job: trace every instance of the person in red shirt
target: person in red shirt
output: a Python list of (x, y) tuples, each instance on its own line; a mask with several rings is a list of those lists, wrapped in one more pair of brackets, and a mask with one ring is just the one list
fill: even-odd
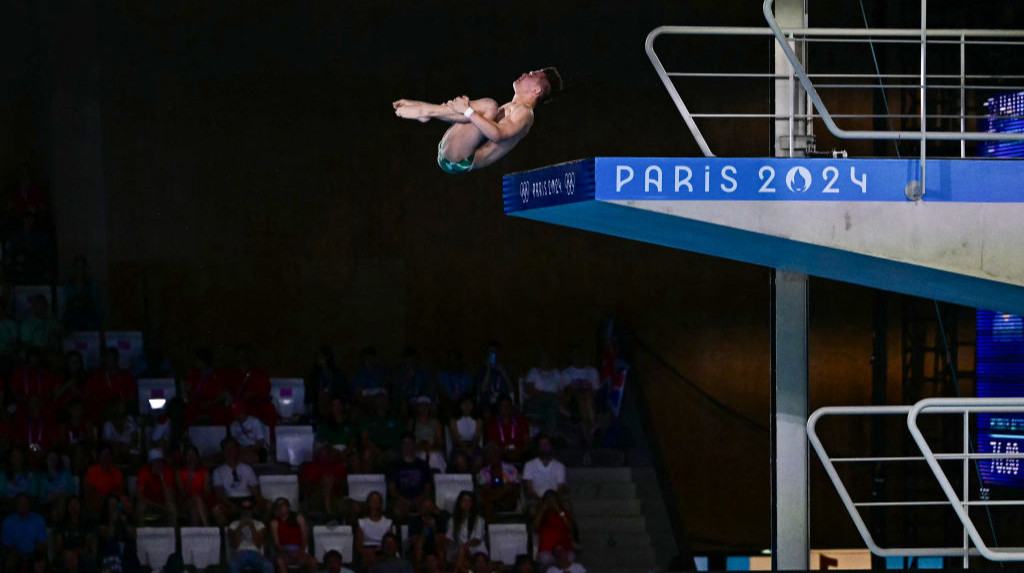
[(269, 376), (265, 370), (251, 364), (251, 352), (248, 346), (240, 345), (235, 349), (236, 355), (236, 367), (234, 371), (230, 391), (236, 403), (243, 403), (250, 415), (255, 417), (267, 424), (271, 431), (271, 437), (277, 424), (278, 414), (271, 397), (271, 386)]
[(578, 536), (575, 520), (569, 510), (555, 491), (550, 490), (543, 496), (542, 505), (533, 523), (533, 528), (538, 538), (537, 553), (536, 558), (541, 570), (545, 570), (555, 563), (554, 552), (556, 547), (560, 547), (568, 552), (570, 561), (575, 561), (575, 556), (573, 552), (573, 539)]
[(16, 445), (34, 453), (49, 451), (59, 440), (59, 434), (58, 427), (52, 413), (43, 409), (41, 397), (31, 396), (25, 409), (20, 409), (16, 415), (13, 424), (13, 438)]
[(498, 400), (497, 405), (498, 415), (491, 418), (487, 423), (485, 434), (486, 442), (498, 444), (505, 460), (511, 463), (516, 463), (524, 460), (529, 446), (529, 427), (526, 418), (516, 411), (511, 399), (508, 395), (502, 395)]
[(177, 497), (183, 511), (189, 513), (191, 526), (208, 526), (208, 514), (207, 507), (211, 506), (212, 492), (209, 471), (203, 465), (198, 450), (195, 446), (190, 446), (185, 449), (183, 466), (176, 472), (176, 483)]
[(314, 460), (305, 464), (301, 469), (299, 482), (302, 489), (301, 494), (307, 512), (325, 512), (340, 519), (348, 514), (349, 508), (345, 500), (347, 491), (347, 469), (340, 453), (329, 445), (323, 445), (317, 452)]
[(149, 463), (140, 469), (137, 480), (136, 524), (141, 526), (145, 518), (155, 514), (166, 519), (171, 526), (177, 526), (177, 513), (174, 489), (175, 478), (172, 470), (164, 461), (163, 451), (159, 449), (152, 449), (148, 455)]
[(137, 397), (138, 393), (137, 384), (133, 376), (129, 371), (121, 369), (119, 363), (119, 351), (111, 346), (103, 350), (102, 367), (86, 381), (86, 394), (91, 411), (94, 416), (101, 417), (104, 410), (110, 406), (112, 402), (119, 401), (124, 405), (126, 413), (136, 411), (138, 401)]
[(56, 382), (54, 376), (42, 369), (43, 353), (41, 349), (32, 347), (26, 350), (27, 363), (16, 368), (12, 372), (8, 381), (8, 385), (15, 403), (20, 407), (26, 407), (29, 398), (34, 396), (40, 398), (46, 403), (51, 403)]
[(230, 407), (232, 401), (231, 392), (231, 376), (228, 371), (213, 367), (213, 352), (208, 347), (195, 350), (195, 366), (186, 375), (188, 402), (185, 409), (185, 425), (189, 426), (200, 422), (215, 425), (228, 425), (232, 419)]
[(113, 462), (113, 454), (109, 445), (103, 445), (99, 452), (98, 461), (88, 468), (85, 474), (84, 485), (86, 507), (94, 518), (99, 517), (108, 496), (123, 496), (125, 489), (124, 479), (121, 471)]

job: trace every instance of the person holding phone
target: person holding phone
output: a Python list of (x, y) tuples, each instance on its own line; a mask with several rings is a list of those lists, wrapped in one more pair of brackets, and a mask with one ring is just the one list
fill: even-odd
[(497, 402), (502, 395), (512, 395), (513, 391), (510, 374), (502, 364), (500, 358), (500, 344), (496, 341), (492, 341), (488, 346), (484, 364), (476, 377), (476, 386), (479, 390), (478, 402), (482, 410), (486, 411)]

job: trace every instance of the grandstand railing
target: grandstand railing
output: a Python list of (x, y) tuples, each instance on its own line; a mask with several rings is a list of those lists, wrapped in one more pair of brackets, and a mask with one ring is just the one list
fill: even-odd
[[(921, 0), (921, 27), (917, 29), (841, 28), (782, 28), (772, 14), (773, 0), (764, 0), (763, 11), (769, 27), (662, 26), (650, 32), (646, 41), (646, 50), (650, 61), (703, 154), (710, 158), (714, 155), (696, 120), (763, 119), (789, 122), (789, 154), (793, 156), (801, 126), (813, 138), (813, 121), (819, 119), (836, 138), (919, 142), (923, 170), (926, 154), (926, 141), (960, 141), (960, 157), (966, 157), (966, 141), (1024, 141), (1024, 133), (990, 133), (968, 128), (988, 118), (987, 114), (971, 113), (971, 107), (988, 94), (1010, 91), (1024, 91), (1024, 75), (980, 73), (968, 73), (970, 63), (991, 56), (994, 51), (1016, 50), (1016, 54), (1024, 54), (1024, 30), (927, 29), (926, 24), (927, 1)], [(690, 62), (716, 65), (716, 70), (668, 71), (655, 48), (655, 42), (660, 36), (689, 36), (763, 37), (773, 38), (791, 64), (792, 72), (721, 71), (722, 59), (686, 59)], [(724, 80), (787, 81), (794, 87), (798, 81), (806, 99), (806, 112), (789, 114), (766, 113), (692, 112), (683, 100), (675, 81), (686, 79)], [(918, 108), (917, 114), (871, 113), (833, 113), (820, 94), (826, 92), (859, 90), (873, 96), (915, 91)], [(902, 49), (913, 49), (919, 55), (920, 65), (915, 74), (903, 69), (889, 71), (880, 69), (875, 53), (876, 45)], [(851, 71), (830, 69), (828, 73), (809, 73), (803, 63), (814, 59), (812, 48), (825, 48), (842, 46)], [(927, 73), (928, 48), (959, 47), (959, 73)], [(958, 109), (950, 113), (928, 113), (928, 93), (942, 92), (957, 99)], [(877, 119), (887, 121), (890, 130), (865, 130), (840, 127), (840, 122)], [(928, 122), (954, 122), (959, 126), (957, 130), (928, 130)], [(865, 61), (853, 60), (851, 44), (861, 46)], [(917, 122), (916, 129), (897, 129), (898, 122)], [(946, 67), (948, 58), (943, 58), (939, 63)]]
[[(968, 511), (972, 507), (1011, 506), (1024, 506), (1024, 499), (995, 500), (987, 499), (971, 499), (970, 490), (972, 463), (981, 460), (1024, 459), (1024, 453), (974, 453), (971, 440), (970, 414), (1024, 412), (1024, 398), (929, 398), (910, 406), (825, 407), (817, 410), (808, 418), (807, 431), (809, 440), (839, 496), (869, 550), (881, 557), (963, 556), (966, 564), (967, 556), (980, 555), (992, 561), (1024, 561), (1024, 547), (990, 547), (976, 527)], [(959, 547), (882, 547), (873, 536), (860, 513), (861, 508), (882, 507), (921, 507), (925, 506), (950, 506), (956, 514), (963, 528), (963, 544)], [(832, 457), (826, 450), (817, 432), (817, 423), (825, 416), (905, 416), (908, 430), (921, 455), (917, 456), (882, 456)], [(853, 500), (846, 485), (836, 469), (836, 464), (888, 464), (906, 462), (926, 462), (947, 499), (857, 502)], [(935, 453), (918, 426), (918, 418), (923, 414), (960, 414), (963, 424), (962, 451), (957, 453)], [(962, 489), (957, 492), (939, 461), (962, 461)]]

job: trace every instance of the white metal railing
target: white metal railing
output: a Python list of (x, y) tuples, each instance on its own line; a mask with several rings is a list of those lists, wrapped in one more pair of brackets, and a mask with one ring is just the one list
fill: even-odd
[[(869, 550), (878, 556), (963, 556), (965, 568), (968, 556), (979, 555), (994, 561), (1024, 561), (1024, 547), (990, 547), (978, 531), (968, 511), (969, 507), (1024, 506), (1024, 499), (1006, 500), (970, 499), (971, 463), (978, 460), (1024, 459), (1024, 453), (974, 453), (970, 441), (970, 414), (1024, 412), (1024, 398), (929, 398), (910, 406), (828, 407), (816, 410), (807, 421), (808, 438), (853, 522)], [(962, 547), (882, 547), (873, 537), (860, 512), (861, 508), (880, 507), (910, 507), (950, 506), (960, 520), (964, 533)], [(917, 456), (830, 457), (817, 433), (817, 423), (825, 416), (880, 416), (905, 416), (908, 430), (921, 455)], [(903, 462), (926, 462), (947, 499), (856, 502), (851, 496), (836, 468), (836, 464), (868, 463), (873, 464), (898, 463)], [(963, 421), (962, 453), (935, 453), (925, 438), (917, 423), (919, 416), (928, 414), (961, 414)], [(961, 492), (957, 492), (939, 462), (961, 460), (963, 476)]]
[[(920, 29), (836, 28), (782, 28), (772, 14), (773, 0), (764, 0), (763, 9), (768, 28), (748, 27), (663, 26), (648, 33), (645, 48), (650, 61), (703, 154), (710, 157), (714, 155), (696, 120), (747, 119), (789, 121), (791, 138), (800, 121), (813, 138), (813, 121), (818, 120), (837, 138), (920, 142), (922, 167), (926, 158), (924, 141), (960, 141), (960, 157), (966, 156), (966, 142), (1024, 140), (1024, 134), (988, 133), (969, 129), (969, 124), (988, 117), (969, 109), (988, 93), (999, 91), (1024, 91), (1024, 75), (979, 73), (968, 73), (969, 63), (992, 53), (984, 50), (1010, 49), (1024, 51), (1024, 30), (926, 29), (927, 0), (921, 0), (921, 25)], [(792, 66), (792, 74), (750, 71), (667, 70), (655, 47), (657, 38), (674, 35), (685, 36), (772, 37)], [(786, 114), (771, 113), (691, 112), (675, 83), (685, 79), (775, 81), (799, 82), (806, 96), (807, 112)], [(810, 73), (797, 53), (808, 54), (811, 47), (831, 44), (867, 46), (873, 50), (876, 44), (919, 49), (920, 69), (915, 74), (902, 70), (891, 71), (878, 69), (877, 73), (845, 72), (831, 69), (826, 73)], [(821, 90), (858, 90), (881, 91), (883, 95), (894, 90), (917, 91), (918, 113), (832, 113), (821, 94)], [(959, 73), (926, 74), (928, 47), (959, 48)], [(856, 119), (917, 120), (917, 129), (864, 130), (840, 127), (840, 123)], [(958, 109), (945, 113), (927, 114), (928, 93), (938, 91), (947, 92), (958, 101)], [(953, 120), (959, 125), (959, 130), (928, 130), (928, 121)], [(718, 59), (716, 65), (729, 64)]]

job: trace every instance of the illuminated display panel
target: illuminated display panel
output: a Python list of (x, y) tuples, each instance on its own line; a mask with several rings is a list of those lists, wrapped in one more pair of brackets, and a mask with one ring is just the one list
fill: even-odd
[[(1024, 397), (1024, 320), (1018, 316), (983, 310), (977, 310), (977, 396), (982, 397)], [(1024, 413), (1009, 415), (979, 415), (977, 421), (977, 451), (981, 453), (1012, 453), (1024, 451)], [(1024, 133), (1024, 92), (1000, 94), (989, 99), (984, 104), (989, 113), (984, 127), (988, 133)], [(980, 461), (980, 470), (985, 484), (1018, 487), (1024, 486), (1021, 460), (1004, 460)], [(981, 156), (1004, 158), (1024, 157), (1024, 141), (983, 142), (979, 149)]]
[[(1019, 316), (978, 309), (976, 318), (977, 330), (976, 365), (977, 373), (977, 397), (1024, 397), (1024, 319)], [(1009, 453), (1024, 452), (1024, 412), (1009, 414), (977, 415), (977, 452), (982, 453)], [(1024, 486), (1024, 474), (1021, 467), (1021, 459), (983, 460), (979, 462), (981, 475), (986, 485), (995, 485), (1019, 487)]]
[[(1001, 94), (988, 99), (984, 104), (988, 112), (988, 117), (985, 121), (985, 131), (989, 133), (1024, 133), (1024, 92)], [(997, 141), (995, 142), (982, 142), (979, 151), (982, 156), (1003, 158), (1024, 157), (1024, 141)]]

